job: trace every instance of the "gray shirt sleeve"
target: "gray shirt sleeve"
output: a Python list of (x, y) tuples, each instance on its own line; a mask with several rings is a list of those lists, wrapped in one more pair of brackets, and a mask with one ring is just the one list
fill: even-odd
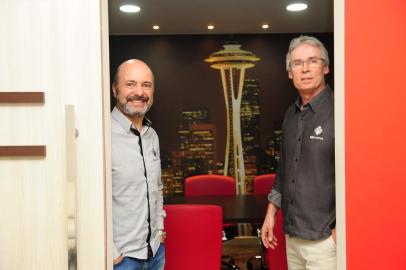
[(273, 204), (279, 208), (281, 208), (281, 201), (282, 197), (280, 192), (279, 192), (274, 189), (272, 189), (270, 193), (268, 195), (268, 201)]

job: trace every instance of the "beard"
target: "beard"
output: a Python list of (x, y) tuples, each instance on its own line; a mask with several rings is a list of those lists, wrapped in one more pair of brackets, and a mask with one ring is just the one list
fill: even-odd
[[(141, 117), (145, 115), (149, 110), (151, 106), (149, 102), (149, 98), (146, 96), (129, 96), (126, 98), (118, 96), (117, 99), (117, 104), (122, 110), (125, 114), (131, 117)], [(143, 107), (141, 108), (137, 107), (135, 108), (129, 103), (132, 101), (141, 101), (145, 102)]]

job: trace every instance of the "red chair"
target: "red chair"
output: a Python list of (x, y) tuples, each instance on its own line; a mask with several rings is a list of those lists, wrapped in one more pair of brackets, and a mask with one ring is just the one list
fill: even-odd
[(276, 174), (265, 174), (263, 175), (259, 175), (255, 177), (254, 182), (253, 193), (257, 195), (265, 195), (269, 193), (274, 183), (276, 178)]
[(221, 195), (236, 195), (236, 184), (234, 178), (229, 176), (217, 175), (198, 175), (190, 177), (185, 180), (185, 196), (198, 196)]
[[(184, 194), (186, 197), (191, 196), (207, 196), (230, 195), (236, 195), (236, 186), (235, 179), (229, 176), (219, 175), (199, 175), (195, 176), (189, 177), (185, 179), (185, 192)], [(230, 224), (226, 223), (228, 224), (223, 224), (223, 227), (232, 227), (236, 224)], [(227, 239), (225, 235), (222, 236), (225, 241)]]
[(184, 204), (182, 205), (164, 205), (166, 216), (164, 223), (165, 229), (167, 233), (167, 237), (165, 241), (165, 270), (188, 270), (192, 269), (196, 270), (219, 269), (221, 264), (222, 243), (221, 239), (222, 229), (222, 211), (221, 207), (213, 205), (192, 205)]
[[(231, 196), (236, 195), (236, 184), (235, 179), (229, 176), (219, 175), (210, 175), (201, 175), (193, 176), (186, 178), (185, 183), (185, 192), (184, 194), (186, 197), (191, 196), (210, 196), (229, 195)], [(222, 233), (222, 240), (228, 240), (226, 234), (225, 230), (230, 230), (234, 235), (237, 231), (236, 224), (230, 223), (223, 224), (224, 231), (223, 229)], [(230, 267), (232, 269), (238, 269), (234, 264), (234, 259), (231, 257), (225, 256), (227, 257), (222, 257), (222, 265)]]
[(277, 220), (274, 229), (274, 233), (278, 241), (278, 246), (274, 249), (269, 248), (264, 251), (265, 263), (270, 270), (276, 269), (281, 270), (288, 270), (287, 264), (286, 245), (285, 238), (285, 234), (283, 228), (283, 220), (282, 211), (278, 211), (277, 216)]
[[(274, 249), (265, 249), (263, 253), (264, 257), (263, 261), (269, 270), (287, 270), (287, 264), (286, 247), (285, 236), (283, 228), (283, 219), (282, 212), (280, 209), (277, 214), (277, 218), (276, 223), (274, 229), (274, 233), (278, 241), (278, 246)], [(275, 181), (275, 174), (266, 174), (257, 176), (254, 180), (254, 194), (259, 195), (269, 194)]]

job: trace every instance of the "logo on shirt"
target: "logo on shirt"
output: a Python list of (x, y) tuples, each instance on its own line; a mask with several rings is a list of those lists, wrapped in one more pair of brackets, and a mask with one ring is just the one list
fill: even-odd
[(323, 133), (323, 130), (321, 126), (319, 126), (315, 128), (314, 131), (314, 132), (317, 136)]
[(157, 153), (155, 149), (153, 149), (153, 154), (155, 158), (157, 157)]
[(310, 139), (317, 140), (321, 140), (325, 139), (321, 136), (319, 135), (322, 135), (323, 131), (322, 127), (320, 126), (316, 127), (314, 130), (314, 134), (317, 136), (312, 135), (311, 134)]

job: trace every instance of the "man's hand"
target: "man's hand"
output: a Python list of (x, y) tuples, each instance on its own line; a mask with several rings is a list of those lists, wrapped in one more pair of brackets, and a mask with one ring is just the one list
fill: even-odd
[(120, 256), (119, 256), (113, 260), (113, 265), (115, 265), (121, 262), (124, 258), (121, 254)]
[(160, 243), (163, 244), (164, 244), (165, 240), (167, 236), (166, 232), (162, 229), (159, 230)]
[(274, 227), (276, 219), (276, 217), (277, 207), (271, 203), (269, 203), (266, 216), (265, 217), (262, 228), (261, 229), (261, 238), (262, 242), (266, 248), (270, 248), (275, 249), (278, 244), (278, 241), (273, 232)]
[(337, 243), (336, 240), (336, 228), (332, 229), (332, 239), (333, 239), (335, 243)]

